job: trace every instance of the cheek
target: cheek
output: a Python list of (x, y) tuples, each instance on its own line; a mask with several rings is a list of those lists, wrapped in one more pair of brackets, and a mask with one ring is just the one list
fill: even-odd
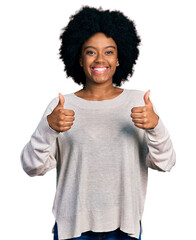
[(86, 76), (87, 75), (91, 75), (91, 72), (90, 67), (91, 61), (88, 60), (90, 59), (85, 59), (87, 58), (83, 59), (83, 70)]
[(118, 60), (117, 56), (114, 56), (114, 57), (110, 59), (110, 62), (111, 66), (116, 67), (118, 62)]
[(117, 59), (114, 59), (111, 63), (112, 68), (115, 69), (116, 69), (118, 61), (117, 63)]
[(89, 69), (89, 67), (92, 63), (93, 59), (88, 57), (84, 57), (83, 60), (83, 67), (87, 69), (88, 67)]

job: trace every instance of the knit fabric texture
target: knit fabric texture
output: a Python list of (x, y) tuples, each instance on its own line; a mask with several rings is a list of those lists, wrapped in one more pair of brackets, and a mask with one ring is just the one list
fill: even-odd
[(52, 129), (48, 124), (46, 116), (51, 113), (58, 103), (59, 99), (58, 97), (51, 101), (35, 131), (21, 153), (21, 160), (24, 171), (31, 176), (43, 175), (48, 171), (54, 168), (57, 170), (57, 185), (53, 208), (53, 213), (58, 226), (58, 231), (59, 239), (67, 239), (81, 236), (81, 233), (86, 231), (103, 232), (112, 231), (119, 228), (132, 237), (139, 238), (140, 228), (146, 195), (148, 172), (148, 167), (161, 171), (170, 171), (174, 165), (176, 160), (175, 152), (168, 132), (160, 118), (158, 124), (154, 129), (146, 130), (138, 128), (134, 125), (130, 116), (132, 107), (145, 106), (143, 98), (145, 92), (137, 90), (124, 89), (122, 93), (113, 99), (98, 101), (90, 101), (79, 97), (72, 93), (64, 95), (65, 101), (64, 108), (74, 110), (75, 114), (75, 119), (70, 130), (63, 132), (58, 132)]

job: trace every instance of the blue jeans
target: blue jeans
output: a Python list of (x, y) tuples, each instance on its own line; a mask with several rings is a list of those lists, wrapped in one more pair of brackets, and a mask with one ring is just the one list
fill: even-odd
[[(136, 238), (129, 237), (128, 234), (120, 230), (120, 228), (117, 229), (113, 231), (107, 232), (93, 232), (91, 231), (83, 232), (81, 236), (79, 237), (68, 239), (66, 240), (78, 240), (82, 239), (91, 240), (136, 240)], [(54, 240), (58, 240), (58, 236), (57, 223), (55, 223), (54, 230)], [(141, 240), (141, 232), (140, 230), (140, 235), (138, 240)]]

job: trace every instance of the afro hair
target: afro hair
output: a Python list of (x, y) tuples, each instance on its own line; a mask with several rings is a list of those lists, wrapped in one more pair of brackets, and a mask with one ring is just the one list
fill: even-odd
[(59, 51), (60, 58), (63, 62), (65, 66), (64, 69), (68, 77), (72, 77), (77, 84), (85, 86), (86, 78), (83, 69), (79, 63), (79, 59), (83, 43), (92, 36), (97, 33), (100, 32), (104, 33), (107, 37), (110, 37), (116, 42), (118, 51), (118, 58), (120, 65), (116, 70), (113, 79), (113, 83), (117, 86), (121, 86), (123, 82), (128, 81), (127, 77), (132, 76), (134, 71), (133, 67), (138, 57), (139, 53), (139, 45), (141, 40), (137, 33), (134, 22), (124, 15), (120, 11), (116, 11), (102, 10), (101, 6), (99, 9), (85, 6), (80, 9), (80, 10), (70, 17), (70, 20), (67, 26), (63, 28), (60, 36), (61, 44)]

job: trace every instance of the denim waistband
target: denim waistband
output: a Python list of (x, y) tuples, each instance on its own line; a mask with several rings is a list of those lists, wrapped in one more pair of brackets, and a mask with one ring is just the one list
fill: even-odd
[[(79, 237), (73, 238), (73, 240), (82, 239), (100, 239), (112, 239), (112, 237), (117, 235), (121, 236), (120, 239), (135, 240), (137, 239), (132, 237), (128, 236), (128, 234), (120, 230), (120, 228), (118, 228), (112, 231), (104, 232), (100, 232), (88, 231), (81, 233), (81, 236)], [(55, 223), (53, 230), (54, 236), (54, 240), (58, 240), (58, 234), (57, 223)], [(140, 231), (140, 235), (138, 240), (141, 240), (141, 229)]]

